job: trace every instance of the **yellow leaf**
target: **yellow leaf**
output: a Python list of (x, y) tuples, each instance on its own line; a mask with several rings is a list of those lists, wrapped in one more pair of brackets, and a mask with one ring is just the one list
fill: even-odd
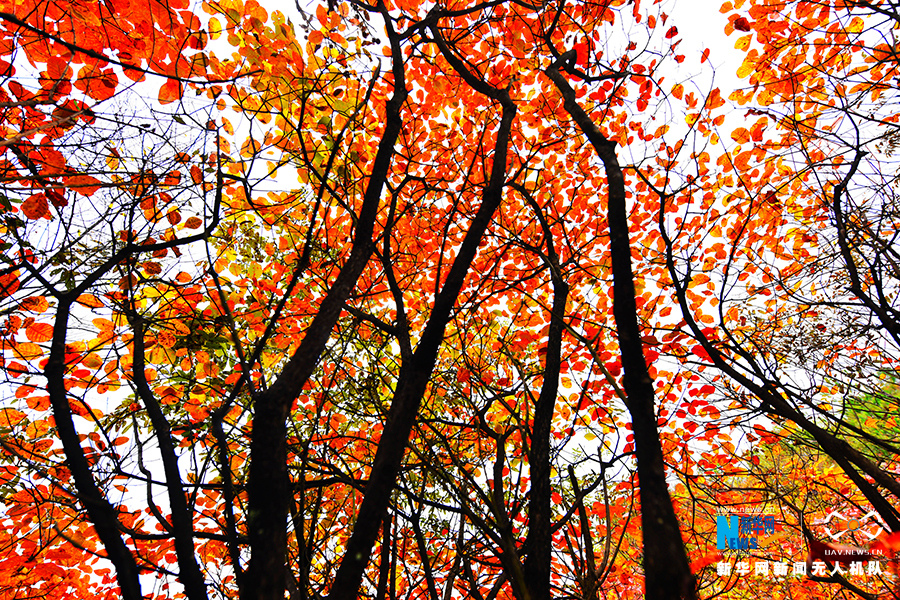
[(211, 39), (218, 39), (221, 35), (224, 29), (222, 25), (218, 19), (214, 17), (210, 17), (208, 27)]
[(740, 67), (736, 73), (738, 78), (744, 78), (750, 75), (755, 70), (758, 57), (758, 53), (755, 49), (750, 51)]
[(20, 343), (13, 348), (14, 353), (20, 358), (24, 360), (31, 360), (40, 357), (43, 353), (41, 349), (37, 344), (29, 342), (24, 343)]

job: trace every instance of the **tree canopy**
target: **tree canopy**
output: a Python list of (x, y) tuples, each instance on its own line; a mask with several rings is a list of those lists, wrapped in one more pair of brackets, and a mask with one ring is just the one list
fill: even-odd
[[(900, 428), (900, 202), (898, 194), (900, 7), (886, 0), (737, 0), (720, 6), (721, 22), (743, 59), (735, 65), (685, 41), (667, 3), (632, 0), (339, 1), (267, 7), (254, 0), (109, 0), (105, 2), (21, 0), (0, 9), (0, 519), (0, 597), (17, 598), (382, 600), (817, 597), (895, 598), (900, 592)], [(736, 89), (716, 87), (716, 70), (736, 71)]]

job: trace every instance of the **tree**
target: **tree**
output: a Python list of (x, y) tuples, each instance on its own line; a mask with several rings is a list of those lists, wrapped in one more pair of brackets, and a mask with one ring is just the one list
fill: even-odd
[[(26, 536), (14, 545), (24, 556), (12, 577), (13, 589), (23, 586), (21, 579), (41, 581), (27, 572), (36, 568), (45, 552), (67, 553), (68, 576), (55, 563), (41, 566), (54, 578), (73, 577), (73, 583), (55, 585), (56, 593), (71, 593), (65, 585), (77, 584), (76, 593), (86, 593), (98, 583), (78, 574), (73, 559), (103, 553), (112, 561), (123, 596), (138, 597), (140, 564), (159, 562), (160, 545), (135, 552), (123, 540), (135, 518), (114, 505), (106, 489), (125, 466), (114, 449), (130, 438), (117, 436), (127, 424), (125, 405), (111, 412), (96, 407), (87, 394), (119, 387), (126, 371), (100, 370), (114, 355), (99, 354), (117, 339), (114, 321), (96, 318), (97, 335), (72, 335), (73, 320), (81, 321), (85, 310), (116, 306), (119, 317), (136, 317), (133, 291), (139, 277), (152, 277), (162, 271), (156, 260), (190, 242), (204, 239), (217, 225), (213, 219), (202, 234), (176, 233), (183, 209), (203, 209), (208, 189), (181, 183), (181, 172), (192, 159), (171, 144), (175, 123), (161, 130), (130, 115), (98, 110), (115, 95), (122, 79), (139, 82), (149, 73), (166, 73), (159, 100), (171, 101), (192, 77), (206, 75), (197, 52), (206, 42), (192, 13), (151, 3), (126, 6), (25, 4), (2, 16), (4, 45), (3, 123), (4, 247), (3, 290), (7, 319), (4, 335), (5, 373), (18, 380), (15, 404), (5, 410), (10, 436), (5, 438), (4, 449), (12, 463), (7, 469), (10, 480), (39, 478), (30, 502), (19, 502), (7, 515)], [(171, 487), (172, 527), (191, 529), (192, 520), (180, 491), (181, 479), (168, 429), (157, 427), (156, 435)], [(190, 537), (175, 536), (181, 579), (187, 589), (204, 587)], [(129, 361), (143, 362), (143, 333), (139, 325)], [(86, 448), (75, 417), (97, 424)], [(160, 407), (157, 398), (147, 398), (146, 417), (159, 425)], [(42, 67), (36, 86), (22, 85), (24, 72), (35, 75)], [(139, 394), (148, 386), (142, 372), (132, 379)], [(197, 229), (204, 223), (194, 215), (179, 228)], [(128, 15), (109, 27), (116, 10)], [(31, 378), (41, 372), (47, 381), (39, 386)], [(24, 402), (31, 411), (30, 416), (14, 407)], [(183, 148), (199, 154), (202, 144)]]
[[(665, 166), (671, 186), (657, 173), (645, 172), (644, 179), (660, 197), (659, 227), (665, 243), (664, 259), (690, 336), (699, 343), (694, 359), (713, 371), (708, 380), (734, 399), (731, 409), (772, 418), (772, 429), (791, 432), (791, 439), (826, 455), (839, 468), (841, 501), (876, 511), (891, 531), (897, 531), (896, 441), (892, 430), (858, 418), (896, 401), (886, 391), (896, 366), (893, 172), (889, 139), (895, 134), (895, 116), (881, 97), (894, 89), (884, 75), (892, 70), (893, 58), (883, 38), (897, 16), (891, 7), (874, 3), (757, 3), (731, 15), (728, 30), (744, 32), (735, 45), (748, 54), (737, 75), (748, 78), (748, 87), (731, 95), (757, 122), (731, 131), (730, 137), (741, 145), (712, 165), (707, 154), (695, 155), (697, 174), (677, 176)], [(780, 479), (769, 474), (756, 478), (768, 502), (776, 501), (796, 518), (804, 516), (805, 506), (776, 488)], [(772, 438), (758, 420), (751, 435)], [(715, 190), (727, 200), (719, 205), (707, 190)], [(846, 582), (838, 582), (862, 596), (866, 593)], [(722, 12), (735, 10), (727, 3)]]
[[(762, 268), (760, 286), (748, 287), (743, 303), (774, 291), (779, 303), (770, 302), (766, 317), (792, 332), (781, 338), (770, 324), (766, 334), (771, 351), (753, 357), (748, 349), (762, 341), (740, 333), (722, 333), (716, 341), (691, 325), (712, 361), (757, 397), (764, 411), (799, 425), (845, 472), (894, 531), (899, 525), (894, 501), (900, 489), (891, 473), (896, 449), (891, 435), (878, 435), (878, 429), (859, 426), (850, 415), (858, 412), (867, 393), (874, 409), (883, 393), (885, 376), (894, 371), (892, 346), (897, 342), (893, 317), (893, 200), (889, 156), (876, 150), (878, 143), (894, 134), (893, 116), (878, 116), (887, 82), (882, 79), (884, 46), (879, 43), (887, 13), (868, 3), (833, 6), (798, 3), (789, 14), (776, 17), (773, 6), (761, 4), (748, 12), (754, 21), (734, 19), (734, 28), (759, 30), (766, 60), (750, 78), (760, 89), (765, 121), (774, 122), (777, 133), (769, 140), (758, 130), (756, 148), (737, 155), (733, 162), (741, 182), (772, 227), (787, 232)], [(678, 272), (674, 241), (667, 256), (684, 307), (687, 301), (686, 284), (691, 270)], [(759, 182), (754, 157), (761, 148), (771, 149), (764, 158), (779, 175)], [(785, 361), (803, 373), (800, 385), (771, 361)], [(857, 450), (856, 439), (889, 452), (876, 459), (870, 450)], [(800, 102), (802, 119), (782, 113), (782, 105), (790, 110)], [(760, 54), (751, 48), (742, 70), (757, 62)], [(867, 147), (877, 160), (861, 171)], [(754, 92), (736, 92), (737, 101), (746, 103)], [(720, 314), (727, 309), (729, 297), (721, 295)], [(801, 56), (811, 67), (793, 69)], [(822, 319), (841, 324), (832, 333)], [(739, 131), (734, 135), (749, 143), (749, 134)], [(786, 206), (778, 197), (788, 191)], [(749, 36), (738, 44), (748, 48)], [(729, 257), (738, 271), (741, 264)]]
[[(850, 120), (869, 114), (848, 93), (871, 102), (870, 125), (891, 130), (890, 105), (881, 102), (891, 59), (870, 38), (885, 31), (880, 4), (830, 6), (845, 29), (870, 34), (850, 41), (801, 1), (786, 11), (762, 4), (731, 18), (732, 28), (756, 31), (762, 48), (739, 71), (762, 89), (757, 124), (729, 132), (746, 149), (722, 148), (725, 99), (717, 88), (699, 94), (663, 81), (680, 63), (678, 31), (661, 9), (633, 3), (328, 3), (290, 19), (251, 0), (204, 3), (203, 9), (141, 1), (126, 5), (36, 4), (1, 13), (7, 61), (4, 104), (3, 363), (9, 385), (4, 408), (5, 518), (20, 537), (8, 540), (10, 587), (38, 595), (101, 594), (140, 598), (150, 580), (157, 596), (272, 598), (416, 597), (539, 600), (553, 596), (687, 598), (719, 585), (708, 578), (710, 523), (689, 516), (719, 500), (700, 472), (714, 465), (726, 482), (743, 475), (726, 465), (745, 426), (771, 438), (758, 414), (806, 432), (895, 531), (894, 443), (848, 419), (831, 417), (822, 399), (860, 415), (874, 409), (829, 397), (852, 369), (872, 379), (892, 368), (893, 264), (890, 176), (875, 189), (879, 218), (863, 220), (870, 201), (849, 202), (866, 146), (893, 139), (882, 131), (852, 145), (853, 159), (827, 162), (825, 150), (850, 129), (823, 124), (833, 109)], [(810, 302), (799, 297), (811, 267), (831, 271)], [(795, 77), (803, 44), (829, 55), (807, 61), (816, 77)], [(791, 377), (824, 351), (804, 390)], [(810, 325), (834, 346), (797, 342)], [(820, 78), (848, 103), (829, 106)], [(867, 79), (869, 86), (841, 94), (850, 76)], [(153, 89), (146, 116), (128, 108)], [(818, 329), (827, 312), (847, 329)], [(775, 97), (796, 105), (776, 119)], [(842, 43), (864, 58), (842, 63)], [(82, 575), (103, 559), (113, 570)], [(821, 191), (830, 190), (829, 213), (821, 213)], [(876, 316), (888, 337), (869, 325), (865, 314)], [(760, 491), (758, 502), (790, 502)], [(833, 37), (815, 43), (816, 26)], [(830, 226), (837, 246), (825, 251)], [(785, 27), (802, 28), (781, 42)]]

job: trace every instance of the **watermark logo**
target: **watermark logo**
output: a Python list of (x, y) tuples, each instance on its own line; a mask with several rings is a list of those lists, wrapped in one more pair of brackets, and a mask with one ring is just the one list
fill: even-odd
[(769, 535), (775, 533), (775, 515), (718, 515), (716, 518), (717, 550), (740, 550), (745, 551), (758, 549), (760, 545), (760, 538), (765, 535)]
[(831, 511), (826, 518), (813, 523), (819, 525), (823, 525), (825, 533), (833, 540), (837, 541), (846, 534), (858, 534), (867, 537), (869, 541), (874, 540), (885, 531), (885, 525), (879, 516), (874, 510), (860, 517), (850, 513), (844, 513), (837, 511)]

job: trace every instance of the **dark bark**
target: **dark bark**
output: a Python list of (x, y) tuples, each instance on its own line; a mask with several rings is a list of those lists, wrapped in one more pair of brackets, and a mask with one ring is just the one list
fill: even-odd
[(491, 430), (491, 436), (496, 444), (496, 455), (493, 468), (494, 472), (493, 484), (489, 501), (496, 526), (496, 531), (489, 531), (486, 522), (469, 513), (467, 516), (493, 539), (499, 548), (498, 555), (513, 592), (514, 597), (518, 600), (530, 600), (531, 598), (517, 544), (507, 510), (504, 486), (503, 470), (506, 464), (506, 445), (507, 435), (497, 435)]
[(382, 537), (378, 585), (377, 583), (375, 600), (386, 600), (387, 595), (388, 581), (390, 573), (390, 567), (391, 549), (392, 545), (391, 540), (391, 535), (393, 515), (388, 513), (382, 523)]
[(351, 253), (328, 292), (298, 348), (272, 386), (255, 398), (248, 484), (248, 533), (251, 555), (241, 591), (241, 600), (283, 600), (287, 575), (285, 559), (287, 544), (286, 523), (292, 497), (287, 465), (287, 420), (292, 404), (313, 372), (347, 300), (375, 248), (373, 233), (381, 198), (394, 152), (394, 147), (402, 127), (401, 109), (407, 97), (402, 53), (390, 27), (390, 19), (382, 5), (392, 45), (394, 88), (393, 96), (386, 104), (385, 129), (376, 154), (355, 229)]
[(418, 551), (423, 568), (423, 573), (429, 593), (430, 600), (440, 600), (428, 550), (427, 544), (419, 523), (420, 519), (420, 512), (416, 512), (412, 514), (411, 523), (414, 533)]
[(192, 600), (206, 600), (208, 596), (204, 577), (197, 562), (194, 552), (193, 514), (186, 500), (170, 426), (145, 376), (145, 351), (143, 321), (136, 313), (129, 319), (134, 333), (133, 370), (133, 380), (137, 395), (144, 405), (153, 427), (164, 469), (167, 495), (170, 506), (171, 523), (180, 581), (188, 598)]
[[(307, 538), (306, 516), (307, 472), (308, 444), (302, 448), (300, 455), (301, 467), (298, 475), (294, 497), (297, 502), (291, 504), (291, 517), (293, 524), (293, 531), (297, 548), (297, 570), (296, 589), (291, 596), (291, 600), (307, 600), (309, 593), (310, 559), (308, 549), (315, 535), (315, 526), (310, 527), (309, 540)], [(291, 582), (295, 575), (291, 574)]]
[(562, 337), (565, 326), (564, 319), (569, 287), (563, 278), (557, 254), (553, 242), (553, 233), (538, 204), (525, 189), (519, 189), (535, 213), (546, 239), (547, 253), (543, 258), (550, 271), (553, 290), (553, 297), (542, 386), (535, 407), (528, 460), (530, 472), (530, 496), (528, 510), (528, 532), (525, 545), (527, 553), (524, 568), (525, 583), (531, 600), (549, 600), (551, 596), (551, 565), (552, 533), (550, 441), (551, 428), (558, 392), (561, 365)]
[(79, 496), (79, 500), (85, 508), (109, 559), (113, 563), (123, 600), (142, 600), (139, 571), (133, 555), (125, 544), (119, 529), (119, 522), (116, 508), (108, 502), (94, 480), (88, 462), (85, 457), (73, 419), (64, 383), (65, 365), (64, 360), (68, 320), (72, 303), (78, 295), (70, 294), (60, 298), (55, 320), (53, 337), (45, 373), (56, 429), (66, 455), (66, 463), (72, 475), (72, 479)]
[[(900, 498), (900, 482), (890, 473), (884, 470), (844, 440), (819, 426), (791, 403), (779, 390), (778, 382), (767, 379), (765, 370), (756, 364), (752, 354), (739, 347), (734, 350), (750, 364), (752, 373), (761, 379), (762, 383), (741, 372), (710, 340), (693, 317), (686, 292), (690, 276), (680, 276), (676, 269), (672, 241), (664, 225), (663, 218), (666, 207), (666, 197), (660, 194), (659, 226), (666, 249), (667, 268), (671, 277), (684, 318), (692, 333), (709, 356), (713, 365), (753, 394), (761, 401), (763, 411), (776, 415), (794, 423), (813, 437), (821, 449), (837, 463), (857, 486), (890, 528), (895, 531), (900, 527), (900, 516), (875, 485), (868, 482), (859, 472), (869, 476), (875, 483)], [(835, 211), (840, 212), (840, 196), (856, 167), (852, 165), (849, 174), (835, 192)], [(845, 260), (849, 259), (852, 265), (852, 256), (844, 256)], [(844, 237), (846, 233), (839, 233), (839, 237)], [(857, 155), (856, 166), (861, 157)]]
[(369, 479), (353, 530), (329, 595), (329, 600), (354, 600), (357, 596), (359, 587), (395, 484), (413, 425), (430, 380), (447, 324), (480, 243), (502, 199), (510, 132), (516, 108), (506, 92), (492, 88), (481, 82), (471, 86), (476, 89), (491, 91), (487, 94), (502, 105), (502, 115), (495, 146), (490, 180), (483, 197), (483, 201), (471, 223), (442, 288), (435, 301), (432, 313), (411, 359), (401, 367), (396, 389), (376, 453)]
[(227, 546), (231, 565), (234, 570), (235, 581), (240, 589), (243, 583), (244, 571), (240, 561), (240, 549), (238, 541), (238, 534), (234, 510), (234, 486), (227, 439), (223, 426), (223, 417), (216, 415), (211, 416), (212, 433), (216, 440), (216, 450), (222, 482), (223, 508), (226, 530)]
[[(848, 195), (848, 186), (850, 181), (855, 174), (863, 157), (867, 153), (858, 151), (846, 175), (839, 184), (834, 187), (832, 207), (834, 219), (837, 231), (840, 251), (850, 282), (849, 289), (868, 309), (877, 316), (885, 330), (891, 335), (895, 342), (900, 343), (900, 322), (896, 319), (897, 311), (884, 301), (883, 295), (877, 300), (871, 297), (864, 288), (861, 276), (853, 255), (852, 244), (848, 234), (847, 225), (847, 216), (842, 205), (844, 196)], [(879, 283), (878, 275), (873, 273), (873, 279)]]
[(631, 417), (638, 470), (643, 542), (643, 566), (645, 577), (645, 593), (648, 600), (695, 598), (694, 582), (666, 481), (663, 455), (658, 433), (653, 382), (644, 358), (637, 313), (628, 226), (624, 177), (615, 152), (615, 144), (607, 139), (577, 102), (575, 93), (559, 70), (560, 63), (573, 58), (570, 51), (545, 70), (564, 98), (564, 107), (592, 145), (604, 165), (608, 188), (608, 211), (614, 296), (613, 309), (623, 371), (623, 382)]

